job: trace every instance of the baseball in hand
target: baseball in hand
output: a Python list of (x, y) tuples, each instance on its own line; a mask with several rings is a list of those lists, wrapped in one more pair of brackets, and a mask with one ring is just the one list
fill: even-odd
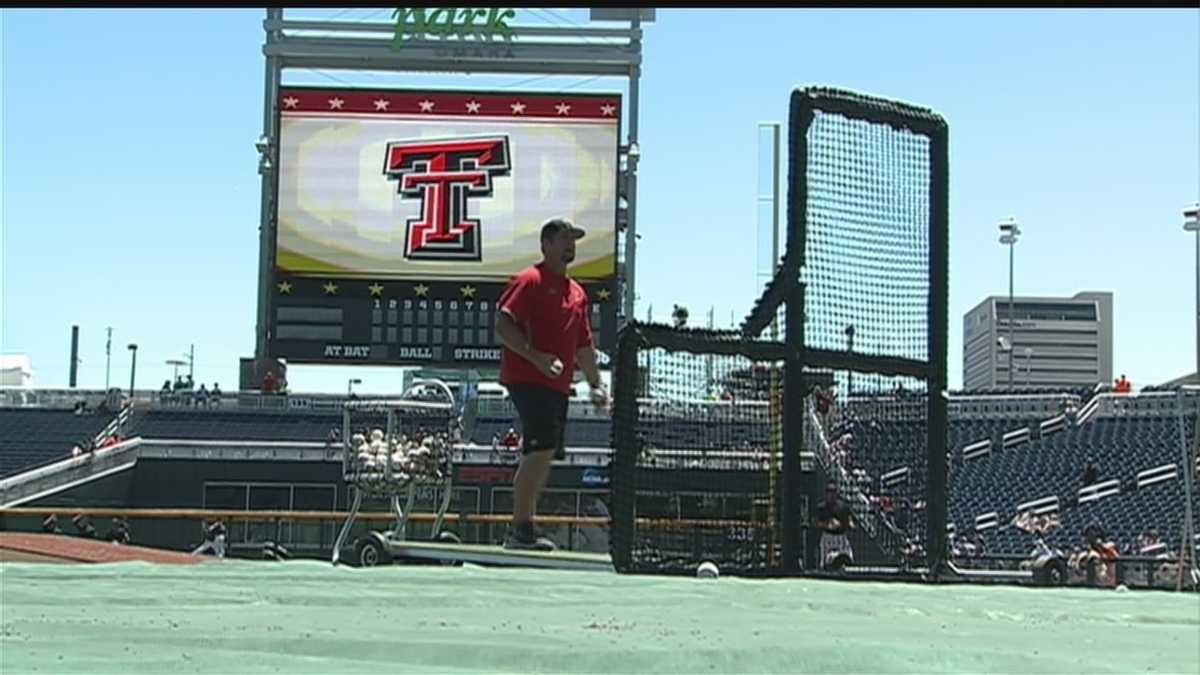
[(599, 387), (591, 389), (590, 398), (593, 405), (598, 408), (602, 409), (607, 407), (609, 399), (607, 392), (603, 387)]

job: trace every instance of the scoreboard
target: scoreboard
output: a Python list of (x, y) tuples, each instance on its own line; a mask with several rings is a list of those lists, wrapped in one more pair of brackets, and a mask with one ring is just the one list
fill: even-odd
[(280, 89), (275, 208), (276, 228), (268, 342), (268, 355), (298, 363), (496, 367), (501, 345), (495, 331), (496, 302), (510, 276), (540, 260), (540, 227), (548, 219), (565, 216), (587, 231), (567, 272), (587, 291), (597, 348), (610, 354), (616, 342), (616, 214), (620, 96), (615, 95), (284, 87)]
[[(496, 301), (504, 287), (499, 283), (417, 283), (409, 282), (327, 281), (298, 279), (276, 282), (271, 356), (286, 358), (295, 363), (437, 365), (496, 367), (500, 358), (500, 342), (495, 331)], [(616, 340), (614, 289), (610, 284), (582, 283), (591, 300), (591, 320), (597, 348), (610, 354)]]

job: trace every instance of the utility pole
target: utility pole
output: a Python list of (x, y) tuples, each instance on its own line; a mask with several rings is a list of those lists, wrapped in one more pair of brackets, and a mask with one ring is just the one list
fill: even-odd
[(107, 327), (106, 356), (106, 368), (105, 389), (106, 393), (110, 387), (111, 346), (112, 345), (112, 326)]

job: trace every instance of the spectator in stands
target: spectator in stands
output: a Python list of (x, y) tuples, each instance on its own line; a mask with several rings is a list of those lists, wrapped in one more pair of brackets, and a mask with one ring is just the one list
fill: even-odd
[(1162, 541), (1156, 531), (1152, 529), (1138, 536), (1134, 554), (1141, 555), (1149, 555), (1157, 552), (1158, 547), (1162, 546)]
[(864, 492), (869, 492), (871, 488), (871, 478), (864, 469), (860, 467), (856, 467), (852, 472), (853, 479), (858, 488)]
[(925, 559), (925, 551), (923, 545), (919, 540), (911, 539), (906, 542), (902, 554), (902, 566), (906, 568), (915, 565), (920, 564)]
[(264, 376), (262, 380), (261, 389), (262, 393), (267, 394), (273, 393), (276, 389), (277, 385), (277, 381), (273, 371), (268, 371)]
[(42, 523), (42, 530), (44, 533), (60, 535), (64, 533), (58, 524), (56, 515), (52, 513), (45, 518)]
[(191, 390), (186, 381), (181, 377), (177, 377), (174, 395), (176, 404), (183, 406), (191, 406), (193, 398)]
[(981, 532), (974, 530), (970, 533), (970, 541), (974, 549), (974, 556), (981, 556), (987, 554), (987, 543)]
[(1034, 529), (1033, 526), (1033, 520), (1035, 516), (1031, 510), (1026, 510), (1016, 514), (1011, 524), (1017, 529), (1027, 533), (1032, 533)]
[(72, 521), (80, 536), (87, 538), (96, 538), (97, 533), (94, 527), (86, 517), (82, 514), (78, 514), (73, 517)]
[(1105, 530), (1100, 523), (1093, 521), (1084, 529), (1084, 539), (1086, 546), (1086, 551), (1078, 558), (1078, 564), (1088, 576), (1089, 583), (1104, 583), (1111, 586), (1116, 586), (1116, 559), (1119, 553), (1118, 547), (1114, 541), (1107, 541)]
[(1132, 388), (1131, 384), (1126, 378), (1125, 374), (1122, 374), (1119, 379), (1115, 380), (1114, 387), (1114, 391), (1117, 393), (1130, 393)]
[(1142, 549), (1145, 548), (1147, 541), (1147, 533), (1143, 532), (1137, 536), (1133, 545), (1127, 549), (1127, 553), (1134, 555), (1139, 555)]
[(521, 442), (521, 436), (517, 433), (513, 427), (510, 427), (503, 440), (503, 444), (506, 449), (511, 451), (519, 447)]
[(846, 533), (853, 528), (853, 519), (849, 508), (839, 497), (836, 484), (831, 482), (826, 485), (824, 500), (816, 512), (815, 525), (821, 532), (820, 546), (821, 566), (827, 569), (839, 570), (853, 562), (853, 551)]
[(1085, 467), (1082, 477), (1082, 486), (1085, 487), (1091, 486), (1097, 482), (1099, 478), (1099, 469), (1095, 463), (1089, 458)]
[(159, 399), (160, 405), (169, 405), (172, 401), (172, 392), (170, 380), (167, 379), (160, 390), (159, 395)]
[(79, 456), (75, 454), (74, 449), (78, 448), (81, 454), (92, 454), (95, 450), (95, 446), (92, 439), (85, 438), (78, 442), (73, 448), (72, 452), (74, 456)]
[(219, 383), (215, 382), (210, 393), (211, 404), (215, 407), (219, 407), (221, 403), (222, 392), (220, 391)]
[(205, 385), (202, 382), (196, 393), (197, 406), (207, 407), (209, 402), (209, 393)]
[(894, 512), (893, 518), (893, 522), (897, 528), (902, 531), (907, 530), (911, 516), (912, 510), (912, 505), (909, 499), (906, 497), (899, 500)]
[(877, 505), (880, 512), (886, 517), (890, 519), (894, 512), (894, 504), (891, 497), (889, 495), (873, 496), (872, 499)]

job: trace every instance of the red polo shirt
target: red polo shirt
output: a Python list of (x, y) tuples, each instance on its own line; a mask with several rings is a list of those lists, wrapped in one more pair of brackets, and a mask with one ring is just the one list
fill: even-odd
[(556, 355), (563, 363), (563, 371), (557, 378), (551, 379), (544, 375), (530, 362), (507, 347), (502, 347), (500, 378), (502, 384), (540, 384), (568, 395), (575, 368), (575, 351), (592, 343), (589, 300), (583, 287), (573, 279), (558, 275), (540, 263), (520, 272), (511, 279), (498, 300), (498, 310), (507, 310), (529, 338), (530, 343), (535, 350)]

